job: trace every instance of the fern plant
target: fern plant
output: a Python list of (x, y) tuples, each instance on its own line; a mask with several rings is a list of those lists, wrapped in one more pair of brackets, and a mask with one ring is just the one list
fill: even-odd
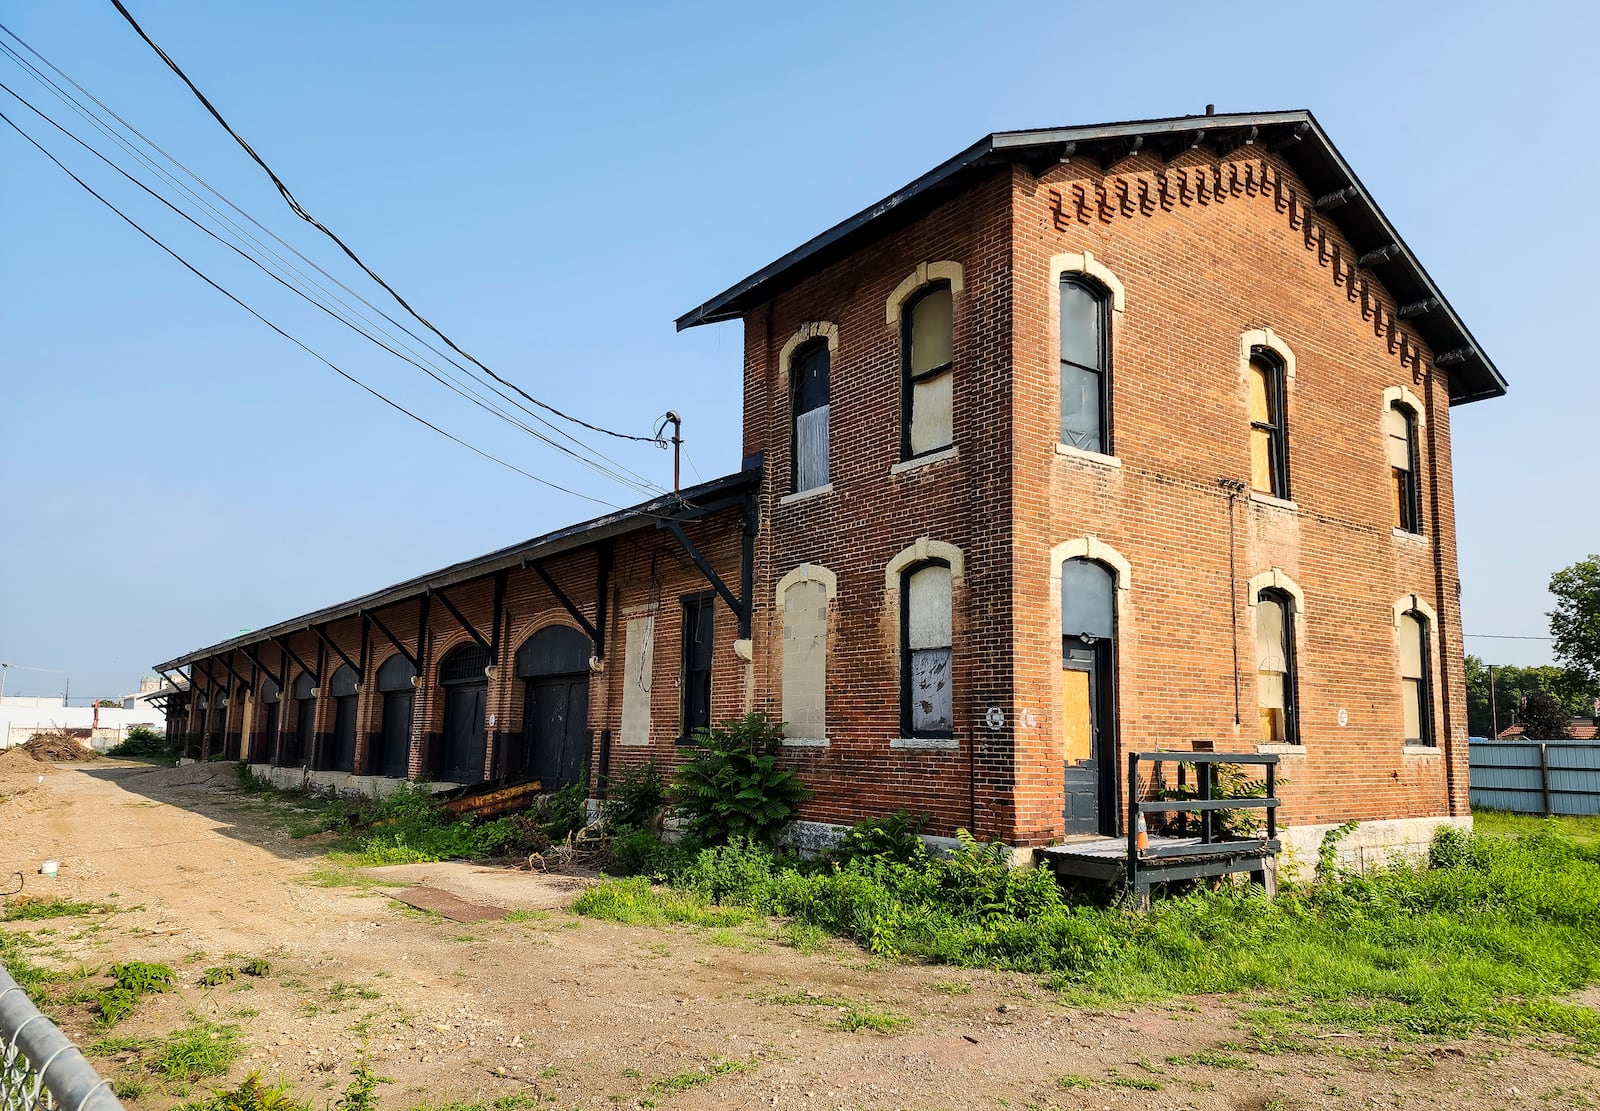
[(690, 834), (708, 845), (719, 845), (739, 837), (770, 844), (811, 793), (793, 771), (778, 765), (782, 728), (760, 714), (750, 714), (716, 728), (700, 731), (691, 756), (677, 769), (672, 788), (673, 810), (683, 818)]

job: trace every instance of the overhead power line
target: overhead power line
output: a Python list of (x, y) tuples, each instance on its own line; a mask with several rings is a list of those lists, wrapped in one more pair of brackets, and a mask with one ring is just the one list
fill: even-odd
[(179, 66), (146, 32), (120, 0), (111, 0), (112, 4), (139, 36), (179, 78), (215, 120), (268, 176), (286, 203), (295, 214), (321, 232), (382, 288), (410, 315), (457, 353), (468, 360), (496, 381), (515, 391), (531, 403), (565, 420), (598, 433), (624, 440), (639, 442), (655, 442), (653, 438), (620, 432), (582, 420), (538, 399), (500, 375), (461, 347), (452, 339), (414, 309), (394, 288), (369, 266), (339, 236), (309, 213), (297, 200), (284, 182), (250, 145), (227, 121), (220, 112)]
[(1484, 639), (1499, 639), (1541, 641), (1553, 641), (1554, 637), (1544, 636), (1508, 635), (1464, 633), (1465, 637)]
[(574, 490), (541, 477), (468, 442), (427, 420), (340, 367), (269, 319), (193, 265), (89, 185), (7, 115), (0, 111), (0, 121), (9, 126), (85, 191), (190, 272), (273, 331), (343, 378), (398, 412), (480, 456), (551, 489), (613, 509), (623, 508), (603, 499)]

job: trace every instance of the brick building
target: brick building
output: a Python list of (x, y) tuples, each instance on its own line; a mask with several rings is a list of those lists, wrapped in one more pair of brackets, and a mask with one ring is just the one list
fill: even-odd
[(464, 781), (530, 772), (557, 783), (649, 759), (670, 765), (688, 728), (753, 709), (788, 722), (786, 750), (814, 792), (801, 835), (900, 808), (931, 814), (933, 834), (961, 827), (1023, 847), (1118, 828), (1121, 754), (1165, 747), (1279, 754), (1285, 819), (1302, 837), (1355, 817), (1370, 850), (1424, 843), (1435, 824), (1468, 816), (1465, 712), (1449, 437), (1450, 406), (1503, 394), (1503, 379), (1308, 112), (1276, 112), (994, 134), (683, 316), (677, 326), (744, 322), (744, 468), (738, 474), (176, 659), (195, 681), (187, 720), (200, 745), (287, 767)]

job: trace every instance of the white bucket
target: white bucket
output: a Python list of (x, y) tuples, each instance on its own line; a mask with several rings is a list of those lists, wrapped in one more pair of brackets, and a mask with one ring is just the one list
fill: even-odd
[(58, 862), (54, 860), (48, 860), (43, 862), (39, 870), (41, 875), (49, 877), (56, 877), (58, 870)]

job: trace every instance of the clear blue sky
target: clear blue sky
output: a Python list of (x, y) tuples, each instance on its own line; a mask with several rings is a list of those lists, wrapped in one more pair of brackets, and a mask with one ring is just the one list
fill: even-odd
[[(669, 406), (683, 412), (690, 461), (707, 478), (738, 466), (741, 336), (733, 324), (674, 334), (673, 317), (993, 130), (1218, 111), (1312, 108), (1512, 384), (1507, 398), (1454, 411), (1457, 506), (1467, 632), (1544, 635), (1549, 573), (1600, 548), (1600, 445), (1591, 276), (1600, 247), (1594, 210), (1597, 11), (1589, 3), (1407, 4), (1316, 14), (1255, 4), (556, 4), (127, 1), (130, 8), (299, 196), (464, 347), (541, 398), (609, 425), (646, 433)], [(122, 694), (149, 663), (600, 512), (488, 463), (387, 410), (271, 333), (161, 254), (0, 125), (0, 660), (70, 673), (73, 694)], [(104, 0), (18, 0), (0, 7), (5, 24), (223, 192), (352, 285), (357, 274), (303, 224)], [(641, 496), (491, 421), (210, 245), (10, 102), (3, 108), (148, 227), (307, 343), (451, 430), (549, 479), (621, 505)], [(0, 80), (83, 133), (87, 130), (7, 58)], [(1541, 642), (1468, 640), (1469, 650), (1501, 662), (1544, 662)], [(670, 483), (670, 457), (641, 445), (620, 450), (623, 463)], [(59, 692), (61, 675), (14, 670), (10, 692)]]

